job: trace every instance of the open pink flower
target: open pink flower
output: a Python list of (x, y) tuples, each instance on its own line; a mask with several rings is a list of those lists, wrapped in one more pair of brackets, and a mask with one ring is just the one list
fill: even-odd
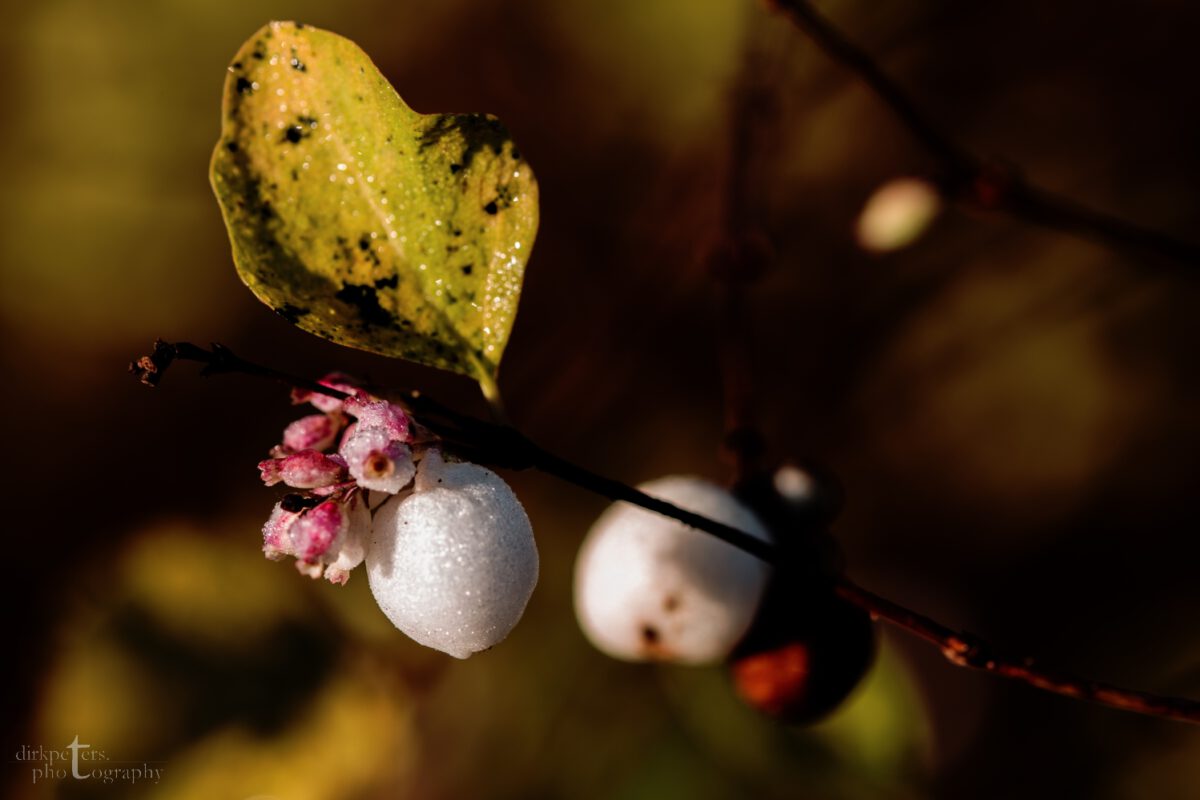
[(343, 407), (346, 413), (356, 418), (360, 427), (366, 426), (383, 429), (391, 439), (406, 442), (410, 440), (408, 416), (401, 407), (387, 401), (357, 396), (346, 400)]
[[(342, 399), (305, 389), (293, 389), (291, 396), (293, 404), (308, 402), (321, 411), (327, 413), (341, 411), (343, 403)], [(352, 395), (360, 395), (367, 396), (365, 392), (354, 384), (352, 378), (342, 373), (335, 372), (327, 375), (317, 382), (322, 385)]]
[(344, 458), (351, 476), (361, 487), (390, 494), (396, 494), (412, 480), (415, 473), (415, 466), (409, 446), (391, 436), (387, 429), (359, 424), (351, 434), (344, 438), (340, 448), (340, 455)]

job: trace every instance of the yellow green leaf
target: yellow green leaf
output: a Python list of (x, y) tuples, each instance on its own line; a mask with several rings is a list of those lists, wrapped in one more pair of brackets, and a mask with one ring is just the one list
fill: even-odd
[(341, 344), (458, 372), (478, 379), (487, 394), (494, 394), (494, 377), (515, 317), (526, 260), (532, 248), (538, 221), (537, 188), (533, 174), (499, 121), (485, 114), (419, 114), (408, 107), (361, 49), (344, 37), (297, 23), (273, 21), (245, 42), (230, 66), (225, 85), (223, 130), (212, 159), (211, 178), (230, 235), (236, 266), (243, 281), (264, 302), (298, 327)]

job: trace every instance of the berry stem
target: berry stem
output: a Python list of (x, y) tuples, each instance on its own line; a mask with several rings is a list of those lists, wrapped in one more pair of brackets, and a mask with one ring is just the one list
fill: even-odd
[(494, 377), (486, 375), (480, 377), (479, 382), (482, 393), (487, 403), (493, 419), (496, 423), (505, 423), (507, 419), (503, 401), (498, 384)]
[(1001, 212), (1020, 221), (1098, 242), (1115, 249), (1158, 255), (1184, 265), (1200, 267), (1200, 246), (1091, 208), (1038, 187), (1023, 178), (1023, 171), (998, 158), (982, 159), (957, 143), (930, 118), (873, 58), (816, 11), (808, 0), (768, 0), (768, 4), (788, 19), (834, 61), (854, 74), (890, 111), (924, 149), (939, 163), (942, 173), (942, 190), (948, 199), (962, 201), (974, 208)]

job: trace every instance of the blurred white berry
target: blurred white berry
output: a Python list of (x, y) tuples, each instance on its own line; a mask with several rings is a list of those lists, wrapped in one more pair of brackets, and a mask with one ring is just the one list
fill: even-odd
[(782, 497), (791, 502), (798, 504), (811, 501), (815, 495), (817, 490), (815, 478), (807, 471), (793, 464), (785, 464), (774, 473), (772, 482), (775, 489)]
[(900, 249), (916, 241), (940, 212), (941, 200), (937, 189), (926, 181), (915, 178), (899, 178), (890, 181), (878, 188), (867, 201), (858, 218), (856, 232), (859, 245), (868, 251), (880, 253)]
[[(582, 630), (597, 648), (614, 657), (630, 661), (659, 660), (693, 664), (714, 662), (726, 657), (750, 626), (769, 576), (769, 567), (755, 557), (720, 540), (667, 517), (623, 502), (611, 505), (593, 525), (581, 548), (575, 567), (575, 608)], [(725, 490), (703, 479), (689, 476), (667, 476), (638, 487), (649, 495), (732, 526), (767, 542), (770, 535), (755, 515)]]
[(510, 487), (492, 471), (474, 464), (445, 462), (437, 450), (428, 450), (420, 462), (412, 493), (390, 499), (376, 512), (366, 562), (370, 588), (381, 609), (398, 628), (419, 643), (463, 659), (502, 641), (519, 621), (538, 578), (538, 556), (529, 519)]

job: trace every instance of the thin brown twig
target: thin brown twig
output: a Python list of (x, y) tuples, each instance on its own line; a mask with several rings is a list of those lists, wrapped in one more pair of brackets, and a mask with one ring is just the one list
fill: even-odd
[(761, 215), (752, 200), (753, 173), (763, 160), (763, 134), (775, 117), (772, 83), (763, 73), (767, 57), (758, 47), (751, 28), (739, 75), (730, 91), (728, 101), (728, 148), (719, 233), (707, 255), (709, 272), (716, 290), (717, 312), (718, 356), (722, 381), (724, 417), (723, 449), (733, 464), (733, 484), (738, 484), (759, 468), (766, 445), (757, 421), (751, 354), (752, 327), (747, 309), (747, 294), (766, 269), (768, 246), (757, 218)]
[(1013, 659), (1000, 656), (986, 643), (974, 635), (953, 630), (927, 617), (842, 579), (834, 588), (838, 595), (869, 612), (875, 618), (884, 620), (939, 647), (946, 658), (954, 665), (980, 670), (1023, 682), (1033, 687), (1072, 698), (1137, 713), (1200, 724), (1200, 702), (1184, 698), (1157, 695), (1123, 688), (1046, 670), (1035, 666), (1031, 658)]
[(1114, 248), (1155, 254), (1189, 266), (1200, 266), (1200, 246), (1104, 212), (1098, 211), (1027, 182), (1021, 171), (1003, 160), (979, 158), (947, 135), (871, 57), (814, 9), (808, 0), (767, 0), (768, 4), (785, 16), (832, 59), (854, 73), (891, 111), (912, 136), (941, 164), (943, 190), (949, 197), (983, 209), (1002, 212), (1014, 218), (1057, 231), (1095, 240)]
[[(779, 565), (780, 554), (773, 546), (735, 528), (654, 498), (626, 484), (597, 474), (543, 450), (512, 427), (479, 420), (457, 412), (420, 393), (411, 392), (400, 398), (427, 427), (451, 442), (478, 452), (491, 463), (514, 469), (533, 468), (615, 501), (625, 501), (671, 518), (716, 537), (771, 564)], [(1047, 691), (1124, 710), (1181, 721), (1200, 723), (1200, 702), (1182, 698), (1160, 696), (1066, 676), (1035, 668), (1030, 660), (1002, 659), (977, 637), (950, 628), (862, 588), (842, 577), (834, 586), (838, 595), (864, 610), (938, 646), (953, 664), (999, 674)], [(349, 395), (308, 378), (293, 375), (242, 359), (227, 348), (216, 344), (209, 350), (187, 343), (169, 343), (159, 340), (152, 355), (130, 364), (130, 371), (149, 386), (156, 386), (173, 360), (187, 360), (204, 364), (203, 375), (240, 373), (343, 399)]]

